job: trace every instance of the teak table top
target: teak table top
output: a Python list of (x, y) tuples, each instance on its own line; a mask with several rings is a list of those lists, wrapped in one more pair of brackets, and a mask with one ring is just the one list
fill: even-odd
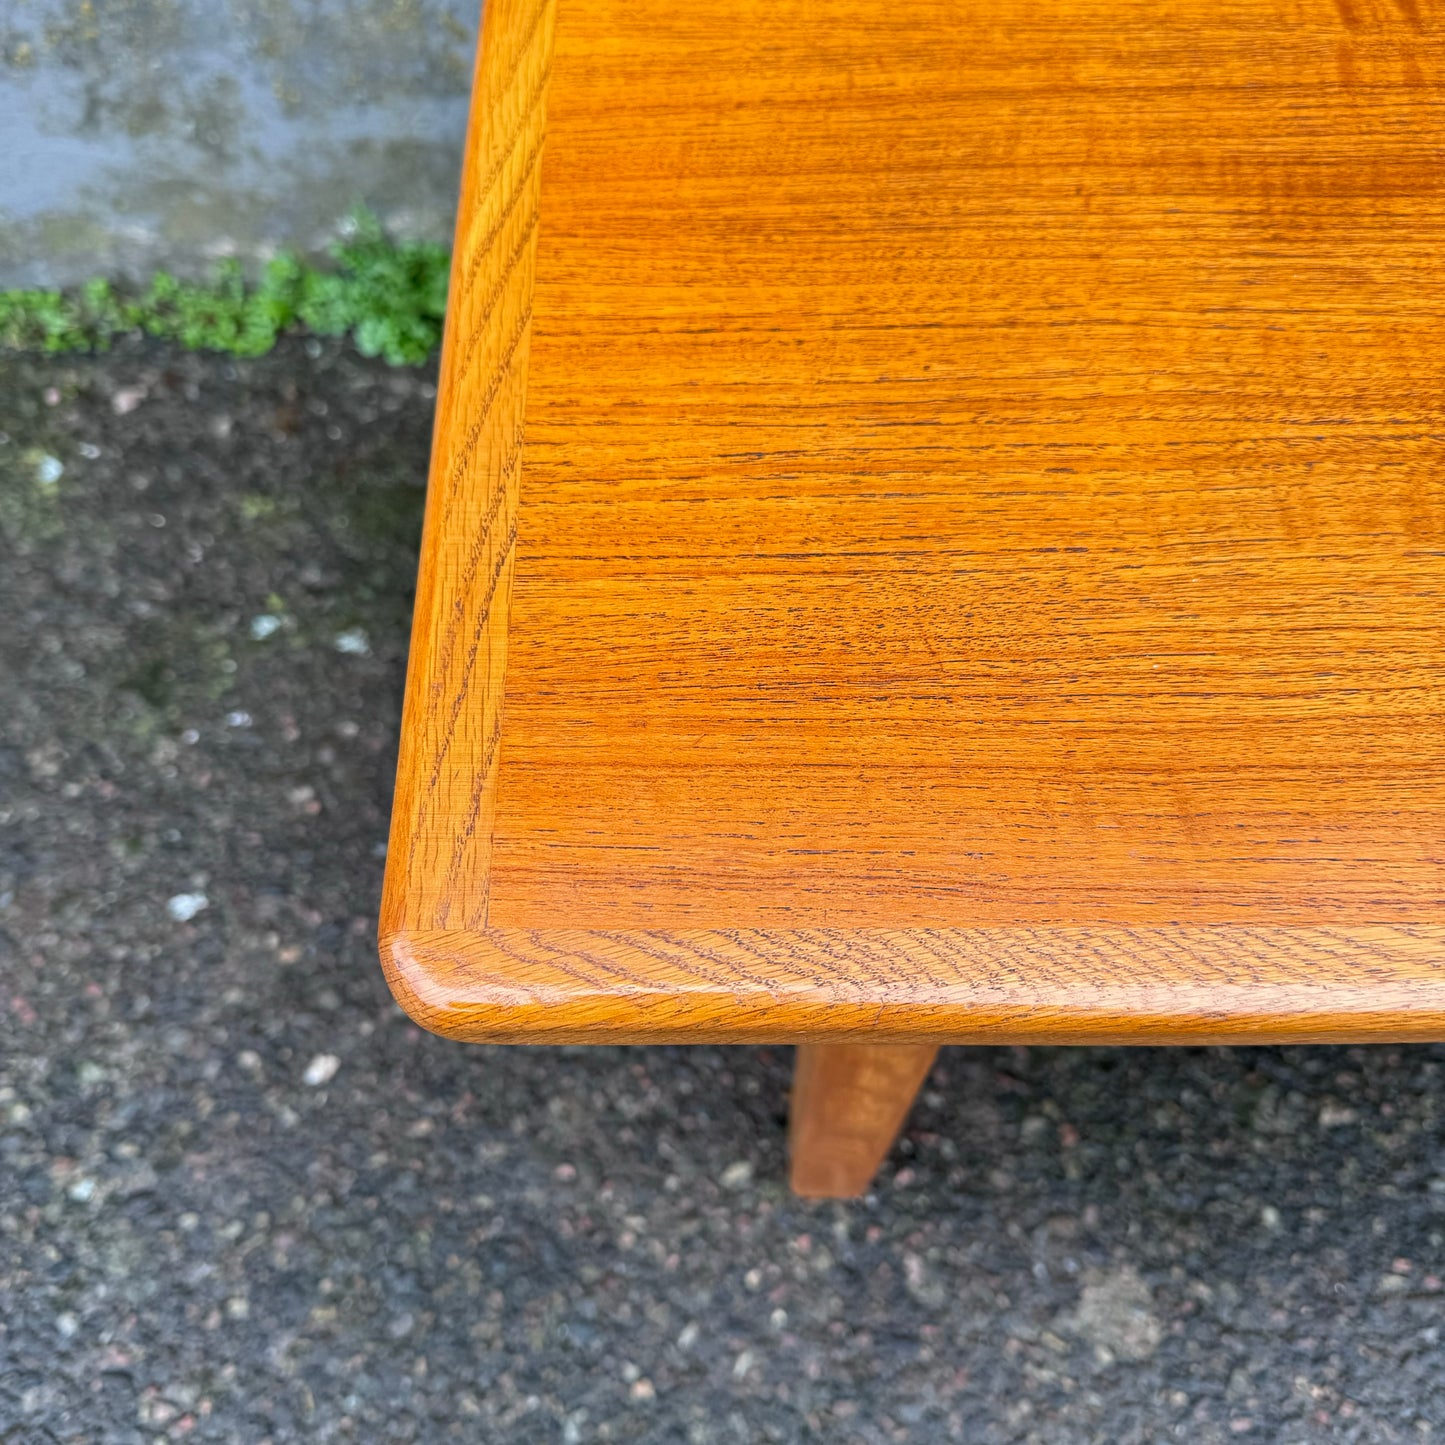
[(488, 0), (466, 165), (383, 919), (383, 957), (398, 996), (427, 1025), (464, 1038), (538, 1040), (889, 1038), (1158, 1041), (1445, 1037), (1445, 6), (1428, 0), (894, 0)]

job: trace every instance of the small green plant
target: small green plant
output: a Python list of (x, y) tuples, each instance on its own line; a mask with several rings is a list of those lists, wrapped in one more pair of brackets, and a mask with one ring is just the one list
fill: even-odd
[(332, 246), (333, 269), (319, 269), (286, 252), (267, 263), (256, 283), (248, 283), (238, 262), (223, 262), (210, 283), (187, 282), (160, 271), (143, 291), (128, 295), (99, 278), (73, 290), (13, 290), (0, 293), (0, 347), (57, 352), (105, 350), (118, 336), (140, 332), (188, 347), (256, 357), (272, 349), (281, 333), (303, 329), (325, 336), (350, 334), (361, 353), (398, 365), (423, 363), (439, 343), (446, 302), (449, 254), (443, 246), (421, 242), (396, 243), (386, 238), (374, 217), (358, 215), (351, 237)]

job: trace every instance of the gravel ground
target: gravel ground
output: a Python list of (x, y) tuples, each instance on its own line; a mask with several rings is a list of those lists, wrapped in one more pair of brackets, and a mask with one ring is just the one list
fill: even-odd
[(1445, 1049), (946, 1050), (874, 1195), (856, 1204), (801, 1204), (784, 1191), (783, 1127), (790, 1054), (786, 1049), (493, 1049), (452, 1045), (417, 1031), (390, 1002), (374, 959), (374, 927), (433, 390), (428, 379), (299, 341), (255, 363), (124, 348), (96, 362), (0, 359), (0, 1441), (485, 1442), (1269, 1442), (1445, 1440)]

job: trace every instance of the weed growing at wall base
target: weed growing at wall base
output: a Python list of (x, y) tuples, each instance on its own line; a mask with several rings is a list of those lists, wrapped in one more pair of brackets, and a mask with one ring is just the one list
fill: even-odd
[(188, 347), (254, 357), (270, 350), (283, 332), (305, 329), (326, 336), (350, 334), (362, 354), (382, 356), (394, 366), (424, 362), (439, 342), (446, 301), (449, 255), (444, 246), (390, 241), (372, 216), (358, 216), (352, 237), (332, 247), (333, 269), (322, 270), (285, 253), (268, 263), (257, 282), (249, 284), (237, 262), (223, 263), (210, 283), (185, 282), (161, 271), (144, 290), (129, 295), (101, 278), (70, 291), (14, 290), (0, 293), (0, 347), (58, 352), (103, 350), (120, 335), (141, 332)]

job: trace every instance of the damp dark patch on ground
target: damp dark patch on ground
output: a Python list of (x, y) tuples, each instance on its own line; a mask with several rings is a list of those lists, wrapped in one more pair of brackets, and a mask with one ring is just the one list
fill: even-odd
[(273, 356), (242, 362), (128, 345), (99, 360), (0, 359), (0, 1442), (164, 1441), (851, 1442), (1382, 1442), (1445, 1439), (1445, 1051), (1432, 1047), (1169, 1050), (946, 1050), (873, 1196), (855, 1204), (800, 1204), (783, 1189), (788, 1049), (471, 1049), (423, 1035), (390, 1003), (375, 961), (374, 932), (433, 396), (430, 375), (365, 362), (337, 347), (288, 340)]

